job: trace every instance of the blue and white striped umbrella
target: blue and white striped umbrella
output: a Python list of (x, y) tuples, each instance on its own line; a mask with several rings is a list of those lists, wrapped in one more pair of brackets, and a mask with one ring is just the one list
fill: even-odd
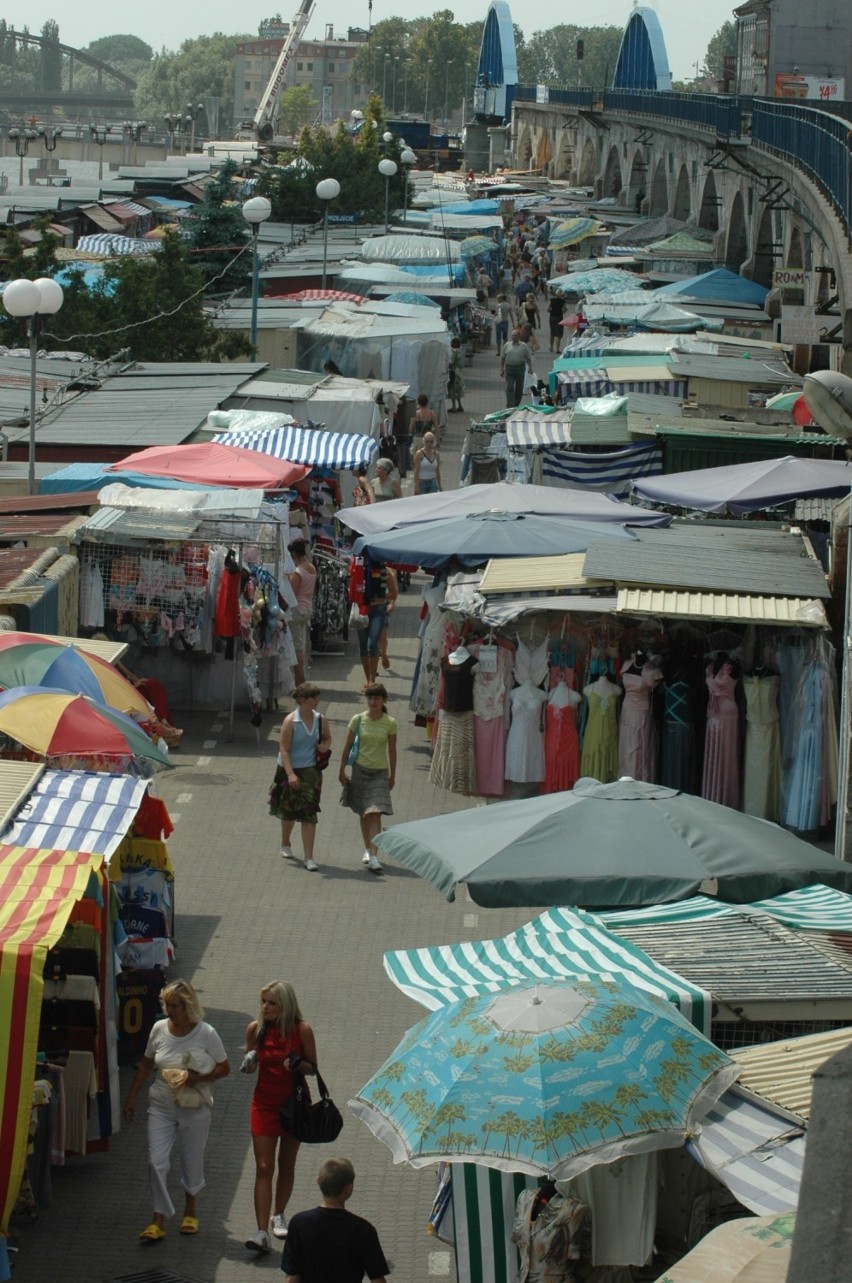
[(249, 449), (281, 459), (311, 467), (323, 467), (331, 469), (350, 469), (363, 464), (368, 465), (378, 449), (377, 442), (365, 434), (336, 432), (315, 428), (305, 428), (291, 425), (272, 429), (250, 430), (236, 430), (218, 434), (213, 438), (214, 442)]
[(116, 255), (136, 254), (145, 255), (158, 252), (162, 243), (158, 240), (146, 240), (139, 238), (133, 238), (111, 233), (99, 233), (81, 237), (76, 247), (80, 251), (107, 256)]

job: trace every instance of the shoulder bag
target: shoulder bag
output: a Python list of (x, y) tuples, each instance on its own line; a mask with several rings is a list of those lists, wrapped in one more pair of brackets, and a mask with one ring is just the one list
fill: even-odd
[(323, 724), (322, 715), (318, 714), (319, 721), (318, 740), (318, 745), (315, 757), (315, 763), (316, 767), (319, 771), (323, 771), (328, 767), (331, 756), (331, 748), (322, 748), (319, 746), (324, 738), (323, 731)]
[(336, 1139), (343, 1127), (343, 1118), (332, 1100), (322, 1077), (317, 1070), (316, 1076), (320, 1099), (311, 1103), (307, 1085), (301, 1075), (296, 1074), (296, 1087), (292, 1096), (284, 1103), (279, 1112), (281, 1126), (290, 1135), (302, 1142), (312, 1144), (330, 1143)]
[(362, 715), (359, 714), (355, 731), (355, 735), (347, 757), (347, 766), (353, 766), (357, 759), (360, 747), (361, 719)]

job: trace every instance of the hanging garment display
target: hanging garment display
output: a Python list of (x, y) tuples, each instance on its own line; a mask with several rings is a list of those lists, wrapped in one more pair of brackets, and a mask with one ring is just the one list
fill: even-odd
[(660, 782), (667, 787), (693, 793), (695, 785), (695, 735), (692, 714), (689, 683), (681, 677), (676, 676), (664, 685), (664, 712), (660, 761)]
[(502, 797), (505, 790), (505, 756), (506, 724), (513, 655), (507, 645), (486, 642), (478, 646), (471, 646), (471, 651), (477, 661), (473, 684), (474, 750), (478, 792), (483, 796)]
[(526, 681), (511, 692), (509, 697), (511, 720), (506, 743), (506, 778), (517, 783), (541, 783), (545, 777), (544, 729), (544, 707), (547, 701), (546, 693), (530, 681)]
[(587, 703), (585, 727), (582, 744), (581, 775), (594, 778), (603, 783), (611, 782), (616, 778), (618, 763), (618, 703), (622, 693), (620, 687), (605, 677), (599, 677), (584, 688), (583, 695)]
[(828, 801), (832, 791), (825, 777), (830, 771), (830, 761), (825, 736), (826, 712), (830, 705), (831, 681), (828, 656), (834, 649), (817, 644), (802, 668), (792, 705), (790, 730), (795, 746), (783, 811), (783, 821), (786, 826), (801, 831), (812, 831), (825, 822), (830, 812)]
[(622, 667), (621, 676), (624, 690), (619, 729), (618, 775), (649, 782), (656, 782), (657, 757), (652, 708), (652, 691), (663, 679), (662, 671), (652, 662), (644, 660), (641, 652), (633, 655), (628, 663)]
[(709, 693), (702, 788), (701, 795), (706, 799), (740, 810), (739, 754), (739, 710), (736, 699), (738, 680), (738, 669), (726, 656), (721, 655), (706, 670), (706, 685)]
[(475, 794), (477, 790), (474, 749), (473, 680), (476, 662), (465, 646), (460, 645), (441, 661), (443, 680), (443, 703), (439, 712), (434, 752), (430, 772), (431, 783), (447, 790), (465, 795)]
[(445, 596), (446, 585), (441, 583), (422, 590), (422, 597), (428, 612), (422, 635), (416, 685), (412, 693), (411, 708), (415, 714), (425, 717), (433, 717), (436, 708), (438, 685), (441, 674), (441, 657), (443, 649), (446, 620), (439, 607)]
[(239, 599), (240, 587), (240, 569), (234, 549), (228, 549), (219, 579), (214, 620), (214, 629), (216, 637), (226, 639), (229, 643), (226, 653), (227, 659), (233, 656), (233, 639), (239, 635), (240, 629)]
[(580, 775), (580, 749), (576, 718), (576, 710), (583, 698), (563, 679), (552, 690), (548, 698), (545, 716), (545, 748), (546, 770), (544, 792), (549, 793), (571, 789)]
[(778, 823), (780, 813), (780, 787), (781, 765), (780, 730), (778, 699), (780, 678), (777, 674), (757, 673), (743, 678), (743, 686), (746, 702), (746, 716), (743, 789), (743, 809), (746, 813)]

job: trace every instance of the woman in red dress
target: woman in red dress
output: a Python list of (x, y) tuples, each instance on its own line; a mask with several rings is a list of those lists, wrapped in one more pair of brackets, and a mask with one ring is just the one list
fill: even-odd
[[(295, 1090), (295, 1074), (316, 1075), (316, 1046), (312, 1028), (302, 1017), (294, 990), (288, 982), (275, 981), (261, 989), (259, 1018), (248, 1025), (246, 1033), (246, 1057), (241, 1068), (248, 1073), (257, 1071), (258, 1077), (251, 1105), (251, 1130), (256, 1168), (254, 1195), (257, 1231), (246, 1240), (246, 1247), (262, 1254), (270, 1251), (269, 1231), (280, 1240), (287, 1236), (285, 1210), (293, 1189), (296, 1158), (300, 1143), (283, 1129), (279, 1116), (280, 1108)], [(276, 1148), (278, 1169), (273, 1201), (273, 1179), (276, 1167)]]

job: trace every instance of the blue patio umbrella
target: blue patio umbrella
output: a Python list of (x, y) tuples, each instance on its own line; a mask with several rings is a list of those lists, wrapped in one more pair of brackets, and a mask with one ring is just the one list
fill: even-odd
[(669, 1002), (627, 984), (597, 978), (571, 982), (521, 985), (501, 993), (468, 998), (433, 1013), (412, 1028), (382, 1067), (349, 1103), (349, 1107), (391, 1151), (395, 1162), (419, 1167), (443, 1161), (469, 1161), (506, 1171), (570, 1177), (598, 1163), (615, 1161), (626, 1154), (678, 1147), (739, 1074), (739, 1067), (687, 1022)]
[(593, 539), (608, 538), (631, 540), (635, 538), (623, 526), (501, 511), (488, 511), (412, 525), (361, 536), (354, 545), (356, 555), (367, 549), (374, 558), (438, 569), (455, 560), (463, 566), (480, 566), (493, 558), (508, 557), (562, 555), (585, 551)]

